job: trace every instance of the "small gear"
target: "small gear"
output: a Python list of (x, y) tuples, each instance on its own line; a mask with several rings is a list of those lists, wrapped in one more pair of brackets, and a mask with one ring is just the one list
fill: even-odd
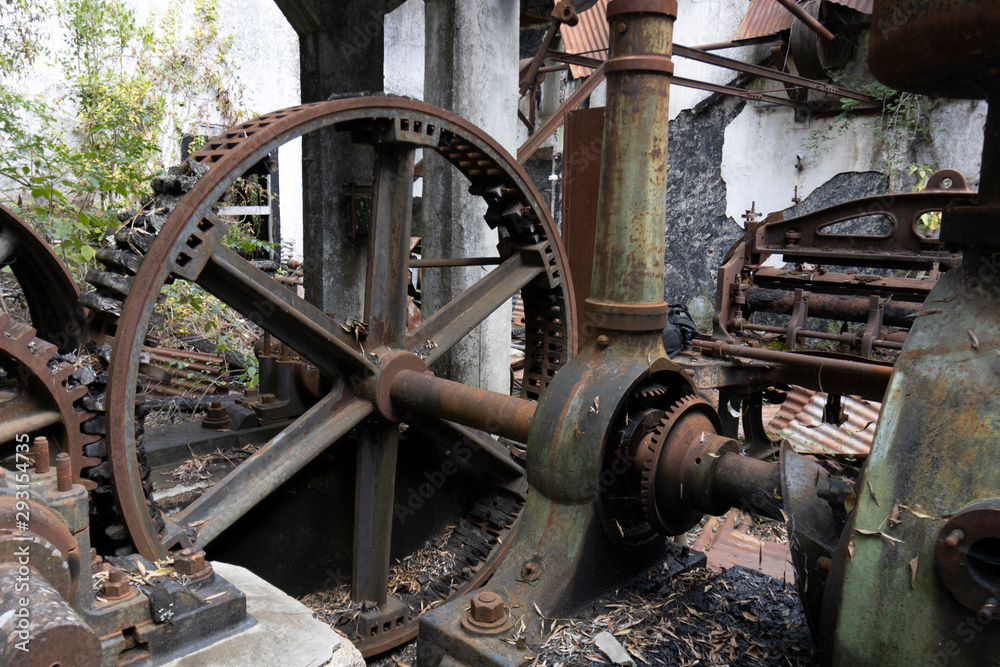
[(691, 521), (691, 517), (663, 517), (657, 509), (656, 498), (657, 471), (661, 457), (669, 450), (668, 444), (671, 438), (683, 423), (681, 430), (686, 430), (689, 425), (692, 432), (711, 429), (714, 433), (721, 430), (721, 423), (716, 412), (710, 403), (699, 395), (690, 394), (679, 399), (665, 411), (665, 416), (656, 428), (646, 435), (641, 442), (636, 455), (642, 462), (641, 496), (643, 508), (646, 518), (654, 525), (672, 534), (678, 534), (684, 532), (698, 520)]
[(51, 457), (62, 451), (70, 455), (74, 481), (91, 490), (96, 487), (96, 483), (80, 476), (85, 468), (99, 464), (100, 460), (85, 456), (84, 448), (99, 438), (84, 434), (83, 423), (95, 415), (76, 407), (76, 403), (89, 394), (86, 384), (76, 381), (77, 368), (72, 364), (59, 360), (57, 346), (37, 337), (34, 328), (13, 319), (6, 313), (0, 313), (0, 366), (7, 373), (2, 391), (3, 399), (0, 409), (0, 421), (7, 423), (26, 420), (25, 432), (39, 432), (45, 429), (56, 429), (55, 445), (51, 450)]

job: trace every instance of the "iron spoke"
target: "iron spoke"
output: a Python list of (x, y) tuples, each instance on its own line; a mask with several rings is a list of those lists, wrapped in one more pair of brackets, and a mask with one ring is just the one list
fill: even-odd
[(201, 547), (211, 541), (328, 447), (346, 434), (371, 412), (372, 407), (369, 401), (357, 398), (346, 398), (342, 391), (334, 391), (311, 408), (297, 420), (267, 443), (196, 501), (174, 517), (175, 524), (198, 532), (193, 543)]
[(429, 366), (435, 361), (535, 277), (545, 270), (541, 263), (528, 262), (529, 257), (537, 257), (537, 254), (523, 251), (513, 255), (428, 318), (406, 336), (405, 348), (414, 351), (421, 348), (420, 355)]
[(339, 324), (317, 308), (281, 285), (230, 249), (219, 245), (197, 280), (199, 285), (259, 325), (319, 368), (334, 376), (342, 375), (343, 370), (338, 362), (347, 362), (355, 370), (376, 371), (374, 364), (342, 339)]
[(407, 289), (410, 279), (408, 264), (412, 215), (412, 197), (415, 148), (408, 144), (380, 144), (378, 149), (373, 190), (372, 231), (369, 240), (368, 267), (366, 281), (364, 321), (370, 325), (368, 339), (373, 345), (400, 346), (405, 332), (407, 317)]
[(387, 601), (390, 560), (391, 531), (399, 428), (397, 423), (384, 420), (365, 422), (358, 430), (358, 440), (352, 573), (352, 597), (354, 601), (369, 600), (383, 606)]

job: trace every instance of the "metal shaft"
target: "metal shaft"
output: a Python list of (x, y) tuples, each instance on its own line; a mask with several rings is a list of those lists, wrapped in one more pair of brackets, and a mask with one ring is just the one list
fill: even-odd
[(734, 358), (743, 357), (781, 365), (783, 382), (816, 388), (829, 393), (856, 395), (868, 400), (881, 400), (887, 387), (893, 366), (816, 356), (727, 344), (721, 341), (708, 342), (697, 340), (693, 343), (704, 352), (713, 356)]
[(390, 393), (393, 402), (406, 409), (425, 415), (436, 417), (505, 437), (523, 443), (528, 442), (528, 434), (537, 404), (531, 401), (496, 393), (414, 371), (400, 371), (393, 380)]

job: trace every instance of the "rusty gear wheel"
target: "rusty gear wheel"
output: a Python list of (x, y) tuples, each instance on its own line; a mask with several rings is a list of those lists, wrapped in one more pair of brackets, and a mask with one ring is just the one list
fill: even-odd
[(9, 265), (24, 295), (31, 325), (17, 321), (6, 314), (0, 315), (0, 366), (4, 375), (0, 383), (0, 418), (7, 439), (20, 434), (43, 435), (49, 439), (50, 460), (61, 452), (69, 453), (73, 478), (91, 493), (91, 536), (93, 543), (105, 553), (118, 552), (128, 544), (128, 536), (116, 512), (109, 481), (110, 467), (105, 452), (104, 386), (110, 347), (84, 341), (85, 319), (76, 285), (66, 268), (43, 239), (9, 209), (0, 205), (0, 249), (3, 265)]
[(70, 352), (78, 348), (84, 341), (83, 313), (77, 302), (78, 292), (76, 285), (66, 268), (41, 236), (9, 209), (0, 204), (0, 266), (9, 268), (18, 282), (26, 302), (31, 325), (36, 331), (36, 336), (53, 345), (61, 352)]
[(670, 442), (675, 438), (682, 443), (697, 438), (704, 432), (717, 433), (721, 430), (721, 423), (715, 410), (709, 402), (701, 397), (693, 394), (680, 398), (665, 411), (665, 416), (656, 428), (644, 437), (637, 452), (637, 459), (642, 462), (641, 496), (644, 512), (650, 523), (668, 534), (682, 534), (698, 523), (702, 514), (695, 512), (688, 512), (678, 516), (664, 516), (657, 504), (658, 484), (670, 484), (674, 482), (658, 480), (657, 471), (665, 467), (669, 468), (671, 451)]
[(0, 394), (0, 422), (3, 426), (3, 440), (8, 440), (19, 434), (43, 435), (49, 438), (51, 463), (59, 452), (70, 454), (74, 479), (90, 491), (97, 485), (80, 475), (85, 468), (99, 464), (100, 460), (85, 456), (84, 447), (98, 438), (83, 433), (83, 423), (94, 415), (76, 407), (77, 402), (88, 394), (87, 386), (78, 382), (74, 376), (77, 369), (71, 364), (60, 360), (57, 346), (38, 337), (34, 328), (12, 319), (9, 314), (3, 312), (0, 316), (0, 364), (6, 376)]
[[(102, 267), (88, 270), (86, 280), (94, 289), (80, 295), (80, 304), (92, 311), (91, 336), (94, 342), (88, 343), (88, 351), (96, 358), (102, 372), (84, 404), (97, 415), (84, 425), (84, 430), (101, 438), (85, 448), (86, 455), (99, 462), (83, 473), (93, 487), (91, 494), (91, 518), (101, 530), (92, 530), (92, 538), (99, 551), (121, 555), (134, 551), (134, 546), (114, 493), (114, 472), (106, 446), (106, 379), (113, 338), (119, 317), (135, 276), (141, 267), (144, 256), (177, 203), (207, 170), (203, 165), (189, 162), (169, 169), (167, 174), (152, 179), (150, 196), (145, 199), (139, 209), (118, 214), (123, 225), (114, 234), (115, 247), (99, 250), (95, 258)], [(163, 529), (163, 520), (159, 507), (153, 499), (153, 489), (143, 441), (147, 408), (137, 404), (134, 415), (134, 425), (138, 470), (141, 476), (141, 484), (151, 518), (157, 529)]]
[(88, 394), (89, 369), (73, 363), (77, 359), (73, 353), (82, 342), (83, 313), (77, 303), (78, 291), (70, 274), (42, 237), (8, 208), (0, 205), (0, 263), (9, 267), (17, 280), (26, 303), (31, 325), (17, 321), (7, 313), (0, 314), (0, 365), (4, 375), (0, 383), (0, 424), (4, 425), (0, 445), (21, 434), (46, 436), (50, 442), (50, 458), (61, 452), (70, 454), (74, 480), (91, 490), (95, 486), (81, 476), (84, 469), (100, 462), (85, 455), (84, 447), (97, 439), (85, 433), (84, 423), (94, 415), (85, 410), (82, 401)]
[[(353, 592), (358, 599), (376, 599), (385, 592), (399, 424), (390, 406), (370, 390), (396, 358), (429, 366), (520, 290), (525, 308), (527, 356), (522, 398), (536, 398), (576, 348), (571, 292), (558, 235), (536, 188), (510, 155), (466, 121), (422, 102), (389, 97), (333, 100), (279, 111), (252, 121), (213, 140), (191, 158), (208, 169), (147, 247), (139, 247), (146, 257), (133, 276), (127, 265), (100, 285), (108, 298), (129, 295), (118, 320), (108, 397), (108, 446), (116, 495), (130, 533), (140, 553), (154, 559), (176, 545), (204, 547), (335, 442), (356, 433), (357, 452), (351, 557)], [(191, 503), (157, 526), (146, 503), (132, 413), (142, 344), (162, 287), (169, 281), (192, 281), (259, 325), (329, 377), (329, 392), (253, 455)], [(212, 211), (218, 200), (247, 167), (289, 140), (320, 129), (342, 133), (375, 148), (375, 178), (364, 318), (369, 326), (362, 337), (343, 333), (343, 324), (311, 305), (220, 243), (227, 224)], [(470, 183), (469, 191), (486, 204), (485, 222), (497, 232), (500, 265), (409, 332), (405, 327), (405, 289), (409, 282), (409, 219), (416, 150), (436, 153)], [(495, 440), (432, 415), (405, 421), (430, 444), (445, 446), (445, 455), (454, 457), (453, 442), (466, 442), (474, 456), (463, 470), (469, 488), (521, 489), (524, 471)], [(365, 634), (359, 641), (365, 654), (386, 650), (407, 636), (394, 631), (385, 637)], [(478, 585), (496, 566), (503, 553), (486, 553), (467, 584)], [(125, 264), (119, 255), (104, 254), (104, 265)], [(464, 267), (471, 258), (441, 258)], [(497, 543), (510, 544), (507, 534)]]

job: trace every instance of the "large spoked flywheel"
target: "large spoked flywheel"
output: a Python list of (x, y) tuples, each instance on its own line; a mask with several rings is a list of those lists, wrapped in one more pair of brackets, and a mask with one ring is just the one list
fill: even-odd
[[(426, 369), (520, 291), (525, 310), (526, 338), (524, 398), (537, 398), (554, 372), (573, 355), (575, 343), (567, 272), (551, 217), (533, 184), (509, 154), (464, 119), (424, 103), (398, 98), (358, 98), (316, 103), (267, 114), (212, 141), (191, 158), (210, 168), (193, 189), (181, 200), (149, 249), (133, 283), (118, 322), (109, 396), (109, 443), (117, 497), (131, 537), (141, 554), (156, 559), (175, 546), (205, 546), (331, 445), (350, 435), (356, 447), (353, 547), (352, 597), (356, 600), (385, 600), (398, 440), (403, 420), (438, 443), (471, 442), (479, 454), (471, 459), (498, 488), (524, 473), (503, 446), (480, 433), (429, 415), (413, 420), (389, 398), (388, 387), (395, 372)], [(156, 528), (143, 493), (132, 424), (138, 368), (144, 338), (164, 284), (180, 279), (194, 282), (254, 322), (324, 376), (324, 393), (311, 407), (195, 501)], [(236, 178), (282, 144), (322, 128), (334, 129), (374, 148), (371, 227), (364, 304), (364, 337), (308, 302), (221, 243), (226, 224), (212, 210)], [(437, 152), (469, 181), (469, 190), (487, 204), (486, 222), (498, 233), (499, 264), (461, 294), (407, 330), (412, 197), (417, 150)], [(470, 258), (446, 258), (444, 265), (460, 265)], [(463, 221), (439, 221), (438, 230)]]

